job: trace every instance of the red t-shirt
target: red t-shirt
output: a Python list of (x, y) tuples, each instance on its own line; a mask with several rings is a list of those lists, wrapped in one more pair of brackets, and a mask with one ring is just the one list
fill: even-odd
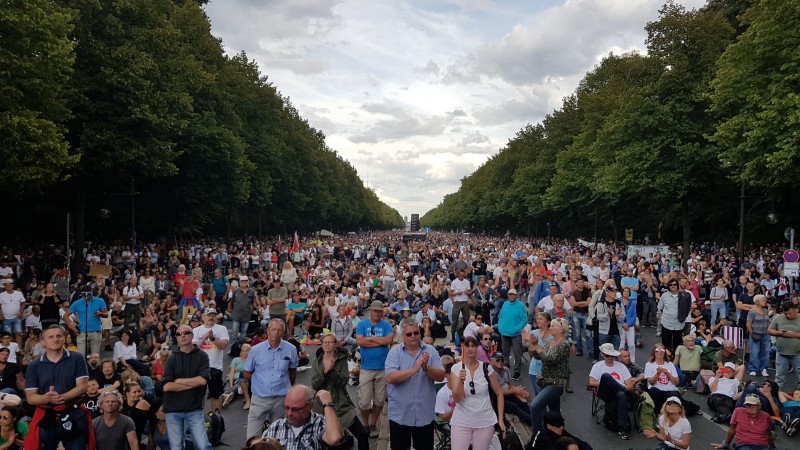
[(771, 419), (769, 414), (759, 409), (758, 415), (754, 418), (751, 418), (744, 407), (740, 407), (735, 409), (729, 424), (736, 426), (735, 436), (737, 445), (747, 444), (768, 446), (768, 435), (770, 432)]

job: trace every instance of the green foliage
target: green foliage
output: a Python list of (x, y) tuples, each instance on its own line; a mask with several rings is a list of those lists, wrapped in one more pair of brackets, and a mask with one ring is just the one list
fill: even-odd
[[(209, 20), (202, 8), (206, 1), (118, 0), (40, 0), (24, 2), (5, 2), (0, 15), (0, 61), (4, 62), (0, 75), (0, 145), (3, 149), (3, 189), (44, 188), (46, 196), (64, 203), (52, 209), (75, 207), (78, 247), (87, 233), (98, 233), (105, 225), (93, 220), (96, 209), (128, 204), (135, 188), (139, 234), (173, 236), (176, 232), (240, 233), (257, 220), (269, 232), (292, 230), (313, 231), (322, 227), (341, 231), (402, 227), (402, 217), (363, 185), (354, 168), (326, 145), (324, 134), (312, 128), (243, 53), (226, 57), (220, 40), (212, 36)], [(42, 200), (33, 194), (19, 202)], [(19, 219), (36, 221), (37, 215)]]
[(735, 44), (729, 47), (719, 60), (717, 76), (713, 83), (712, 111), (723, 119), (712, 138), (725, 150), (719, 153), (720, 159), (737, 182), (769, 191), (779, 190), (796, 184), (797, 168), (800, 163), (800, 135), (797, 130), (800, 119), (800, 10), (800, 0), (763, 0), (755, 3), (741, 18), (748, 27)]
[(3, 1), (0, 10), (0, 161), (0, 186), (13, 192), (34, 191), (65, 178), (68, 170), (79, 159), (70, 149), (65, 139), (63, 121), (70, 114), (64, 92), (72, 73), (75, 43), (68, 37), (72, 29), (72, 17), (69, 11), (48, 0), (31, 0), (27, 1)]

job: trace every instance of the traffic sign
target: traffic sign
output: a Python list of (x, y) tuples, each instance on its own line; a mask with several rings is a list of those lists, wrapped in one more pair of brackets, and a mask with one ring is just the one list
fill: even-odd
[(797, 250), (791, 249), (789, 249), (784, 252), (783, 256), (783, 260), (786, 262), (791, 263), (795, 263), (799, 261), (800, 261), (800, 255)]
[(788, 277), (796, 277), (800, 276), (800, 262), (785, 262), (784, 265), (784, 275)]

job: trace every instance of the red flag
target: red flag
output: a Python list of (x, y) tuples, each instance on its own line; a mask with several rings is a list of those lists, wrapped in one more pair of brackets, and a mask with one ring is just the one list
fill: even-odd
[(297, 233), (295, 230), (294, 237), (294, 238), (292, 246), (292, 252), (296, 252), (299, 251), (299, 242)]

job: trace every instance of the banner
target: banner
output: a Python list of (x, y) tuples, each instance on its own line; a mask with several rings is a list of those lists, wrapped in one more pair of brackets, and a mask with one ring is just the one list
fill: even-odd
[(633, 240), (633, 229), (626, 229), (625, 232), (625, 238), (627, 242), (632, 242)]

